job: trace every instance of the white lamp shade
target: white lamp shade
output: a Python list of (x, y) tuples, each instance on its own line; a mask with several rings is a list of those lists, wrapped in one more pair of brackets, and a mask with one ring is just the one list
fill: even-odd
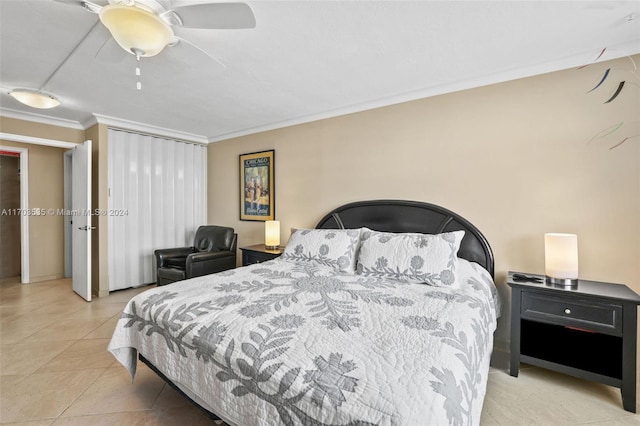
[(577, 235), (573, 234), (555, 233), (547, 233), (545, 236), (545, 272), (548, 277), (573, 280), (578, 279), (578, 250)]
[(53, 108), (60, 105), (60, 101), (53, 96), (39, 91), (28, 89), (14, 89), (9, 94), (18, 101), (26, 105), (34, 108), (45, 109)]
[(275, 220), (271, 221), (265, 221), (265, 246), (268, 247), (275, 248), (279, 246), (280, 242), (280, 222)]
[(131, 53), (139, 52), (140, 56), (147, 57), (156, 55), (174, 40), (174, 33), (170, 26), (159, 18), (156, 14), (148, 12), (139, 7), (119, 4), (109, 4), (100, 10), (99, 17), (102, 22), (109, 30), (116, 41), (122, 48)]

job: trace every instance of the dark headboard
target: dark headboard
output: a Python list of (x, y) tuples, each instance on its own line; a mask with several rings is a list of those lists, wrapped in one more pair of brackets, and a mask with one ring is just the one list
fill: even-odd
[(471, 223), (459, 215), (445, 208), (424, 202), (400, 200), (370, 200), (350, 203), (336, 208), (321, 219), (315, 229), (336, 229), (365, 227), (382, 232), (410, 232), (432, 234), (462, 230), (466, 231), (462, 241), (458, 256), (481, 265), (494, 277), (494, 258), (490, 245), (482, 233)]

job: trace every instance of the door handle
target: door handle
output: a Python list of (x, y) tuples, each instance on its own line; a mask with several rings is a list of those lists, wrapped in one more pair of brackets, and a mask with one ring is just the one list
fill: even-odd
[(92, 230), (96, 229), (96, 227), (90, 226), (85, 226), (77, 228), (80, 230), (86, 230), (84, 231)]

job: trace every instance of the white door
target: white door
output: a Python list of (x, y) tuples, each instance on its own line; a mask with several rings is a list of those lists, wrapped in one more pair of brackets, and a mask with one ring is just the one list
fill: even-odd
[(91, 140), (88, 140), (72, 149), (72, 199), (71, 203), (74, 216), (72, 230), (72, 286), (74, 291), (87, 301), (91, 301), (91, 229), (91, 175)]

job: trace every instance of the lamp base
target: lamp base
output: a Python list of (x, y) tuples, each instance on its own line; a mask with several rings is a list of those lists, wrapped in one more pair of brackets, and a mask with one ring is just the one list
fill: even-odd
[(265, 245), (265, 249), (270, 250), (276, 250), (280, 247), (277, 245), (273, 246), (267, 245)]
[(547, 276), (546, 277), (546, 283), (549, 284), (559, 287), (574, 288), (578, 287), (578, 279), (562, 278), (558, 278)]

